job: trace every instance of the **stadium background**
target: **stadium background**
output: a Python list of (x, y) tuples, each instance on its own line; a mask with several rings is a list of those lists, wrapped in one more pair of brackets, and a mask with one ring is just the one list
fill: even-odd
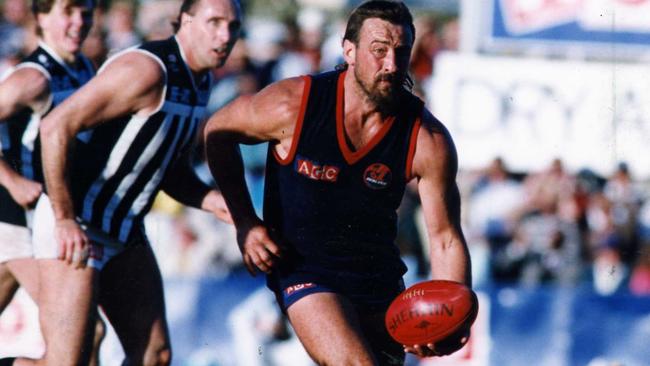
[[(650, 365), (650, 211), (648, 181), (650, 170), (650, 72), (646, 66), (650, 56), (650, 0), (406, 0), (418, 19), (411, 74), (416, 82), (415, 90), (451, 131), (460, 154), (459, 184), (463, 197), (463, 225), (472, 256), (474, 283), (483, 304), (469, 346), (448, 359), (407, 360), (408, 365)], [(214, 221), (210, 216), (181, 206), (161, 195), (146, 225), (162, 269), (176, 365), (307, 365), (311, 364), (279, 313), (261, 278), (251, 278), (242, 267), (232, 228)], [(214, 111), (239, 94), (255, 91), (277, 79), (332, 68), (340, 59), (340, 40), (346, 14), (359, 0), (245, 0), (245, 34), (224, 68), (214, 71), (219, 80), (212, 93), (210, 108)], [(146, 40), (167, 37), (180, 2), (167, 0), (131, 1), (104, 2), (84, 51), (99, 64), (114, 52)], [(0, 318), (0, 355), (38, 355), (42, 348), (34, 304), (22, 292)], [(24, 0), (1, 0), (0, 43), (0, 74), (34, 46), (33, 25)], [(407, 283), (427, 278), (426, 249), (416, 193), (410, 190), (401, 208), (399, 243), (409, 268)], [(265, 146), (243, 148), (248, 180), (257, 207), (261, 207)], [(101, 348), (102, 365), (120, 365), (122, 351), (111, 333)], [(202, 178), (211, 179), (199, 153), (195, 165)]]

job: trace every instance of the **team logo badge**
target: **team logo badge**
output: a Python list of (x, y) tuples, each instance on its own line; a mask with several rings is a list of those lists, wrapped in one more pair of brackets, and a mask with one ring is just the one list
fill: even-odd
[(392, 179), (392, 174), (390, 168), (384, 164), (380, 163), (374, 163), (368, 167), (365, 171), (363, 176), (364, 182), (369, 188), (374, 189), (382, 189), (388, 187)]

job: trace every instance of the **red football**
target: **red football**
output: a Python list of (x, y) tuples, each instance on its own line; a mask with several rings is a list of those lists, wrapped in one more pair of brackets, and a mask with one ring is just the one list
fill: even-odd
[(433, 280), (419, 283), (411, 286), (394, 299), (387, 311), (385, 318), (385, 325), (391, 336), (398, 342), (405, 345), (421, 345), (441, 341), (462, 327), (473, 323), (478, 309), (478, 301), (473, 291), (466, 286), (458, 282), (443, 280)]

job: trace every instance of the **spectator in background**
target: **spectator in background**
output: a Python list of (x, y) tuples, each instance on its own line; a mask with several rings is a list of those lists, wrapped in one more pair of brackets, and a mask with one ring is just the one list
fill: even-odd
[(33, 31), (32, 32), (33, 22), (28, 7), (28, 2), (24, 0), (5, 0), (0, 3), (2, 8), (2, 12), (0, 20), (0, 56), (0, 76), (2, 76), (3, 71), (12, 66), (18, 63), (22, 56), (35, 49), (37, 40)]
[(469, 218), (470, 226), (476, 230), (478, 235), (486, 239), (493, 251), (499, 251), (504, 245), (512, 240), (518, 212), (521, 208), (524, 197), (521, 183), (511, 178), (501, 158), (497, 157), (492, 162), (472, 189), (470, 200), (470, 214)]
[(341, 38), (343, 39), (345, 24), (341, 19), (336, 19), (328, 28), (327, 36), (325, 38), (321, 47), (321, 57), (320, 70), (329, 70), (333, 69), (344, 61), (340, 53)]
[(610, 213), (613, 227), (621, 239), (621, 252), (624, 262), (631, 264), (634, 260), (637, 254), (638, 243), (637, 238), (637, 219), (642, 200), (641, 192), (637, 186), (633, 183), (627, 163), (619, 163), (615, 172), (607, 181), (603, 189), (603, 195), (610, 203)]
[(436, 30), (436, 20), (432, 17), (428, 16), (416, 19), (414, 23), (416, 28), (416, 38), (414, 44), (410, 66), (411, 74), (416, 84), (420, 84), (433, 74), (434, 58), (440, 47), (440, 42)]
[(172, 26), (177, 14), (179, 2), (175, 0), (156, 0), (154, 1), (141, 1), (138, 10), (138, 15), (137, 20), (138, 28), (143, 32), (142, 36), (145, 41), (150, 41), (166, 39), (174, 34), (174, 30)]
[(526, 214), (555, 214), (568, 221), (575, 221), (577, 213), (574, 200), (575, 182), (575, 178), (566, 171), (561, 160), (556, 158), (551, 163), (549, 168), (537, 174), (530, 175), (524, 182), (527, 200), (525, 211)]
[(108, 31), (107, 43), (109, 51), (111, 54), (138, 44), (142, 42), (142, 38), (135, 28), (135, 11), (133, 1), (120, 0), (112, 2), (107, 15), (107, 27)]
[(441, 49), (448, 51), (455, 51), (459, 50), (460, 42), (460, 27), (458, 18), (452, 18), (443, 24), (440, 33)]
[(283, 45), (284, 51), (279, 56), (272, 72), (272, 80), (275, 81), (291, 77), (318, 72), (319, 70), (321, 57), (320, 51), (324, 36), (322, 30), (326, 20), (324, 15), (321, 11), (314, 8), (305, 8), (300, 10), (295, 20), (291, 18), (285, 22), (286, 31)]
[(107, 44), (108, 30), (106, 26), (106, 2), (100, 2), (94, 14), (93, 25), (82, 47), (82, 52), (93, 62), (95, 69), (99, 69), (108, 56), (108, 52), (109, 52)]

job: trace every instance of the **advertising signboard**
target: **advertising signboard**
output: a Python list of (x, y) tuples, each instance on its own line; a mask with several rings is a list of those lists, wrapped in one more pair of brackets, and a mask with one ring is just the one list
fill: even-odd
[(499, 51), (518, 49), (545, 48), (550, 51), (583, 52), (590, 56), (608, 58), (626, 56), (638, 56), (650, 51), (650, 7), (650, 0), (492, 0), (483, 2), (474, 2), (476, 6), (487, 6), (480, 12), (484, 15), (481, 44), (484, 51)]

